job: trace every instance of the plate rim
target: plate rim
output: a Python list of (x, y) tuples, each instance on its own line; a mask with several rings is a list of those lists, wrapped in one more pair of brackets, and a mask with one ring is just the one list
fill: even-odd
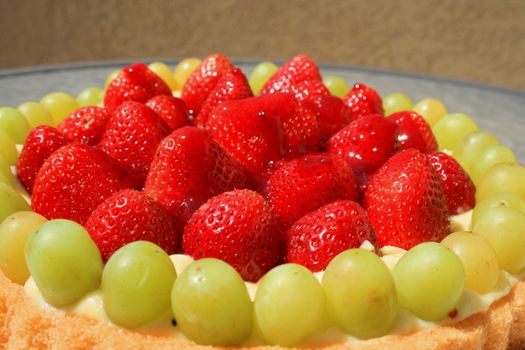
[[(454, 78), (430, 75), (399, 70), (393, 70), (384, 68), (360, 66), (347, 65), (328, 63), (318, 63), (317, 65), (321, 70), (326, 69), (352, 71), (382, 75), (388, 75), (427, 81), (432, 81), (440, 83), (445, 83), (468, 88), (473, 88), (490, 92), (503, 94), (525, 99), (525, 92), (510, 88), (468, 81)], [(63, 71), (70, 71), (100, 68), (115, 68), (138, 62), (150, 63), (153, 62), (162, 62), (168, 64), (175, 64), (181, 61), (181, 58), (143, 58), (141, 59), (105, 60), (97, 61), (87, 61), (71, 63), (59, 64), (38, 65), (12, 68), (0, 69), (0, 79), (13, 78), (34, 74), (50, 74)], [(232, 58), (231, 61), (235, 64), (239, 64), (254, 65), (263, 61), (269, 60), (264, 58), (257, 59), (253, 58)], [(270, 60), (280, 66), (286, 61), (280, 60)]]

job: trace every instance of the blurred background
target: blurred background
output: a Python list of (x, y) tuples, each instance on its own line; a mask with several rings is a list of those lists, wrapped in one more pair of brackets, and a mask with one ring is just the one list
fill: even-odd
[(217, 52), (236, 58), (257, 58), (275, 60), (286, 60), (298, 53), (309, 54), (318, 62), (396, 70), (470, 81), (525, 91), (525, 0), (449, 0), (445, 1), (333, 0), (274, 0), (260, 1), (238, 0), (128, 0), (93, 0), (75, 1), (53, 0), (0, 0), (0, 68), (106, 60), (201, 57)]

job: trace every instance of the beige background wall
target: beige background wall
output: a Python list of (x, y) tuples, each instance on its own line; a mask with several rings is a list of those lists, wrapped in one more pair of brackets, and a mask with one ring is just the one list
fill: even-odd
[(170, 57), (203, 56), (213, 52), (219, 52), (235, 57), (257, 57), (275, 59), (286, 59), (299, 52), (309, 54), (320, 62), (375, 67), (449, 77), (501, 86), (525, 91), (525, 0), (396, 1), (382, 0), (273, 0), (265, 1), (235, 0), (176, 0), (85, 0), (81, 1), (51, 0), (0, 0), (0, 68), (56, 63), (153, 57)]

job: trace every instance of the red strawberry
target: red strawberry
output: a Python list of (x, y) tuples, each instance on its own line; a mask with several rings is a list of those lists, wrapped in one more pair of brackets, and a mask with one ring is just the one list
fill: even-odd
[(16, 172), (18, 177), (29, 193), (31, 193), (33, 188), (34, 182), (37, 174), (42, 165), (51, 154), (63, 146), (69, 143), (69, 141), (61, 132), (54, 128), (49, 126), (38, 126), (31, 131), (26, 140), (16, 165)]
[(358, 203), (351, 201), (335, 201), (303, 216), (286, 232), (286, 258), (287, 262), (301, 264), (314, 272), (323, 271), (334, 256), (347, 249), (360, 247), (363, 242), (367, 240), (371, 242), (375, 241), (372, 227), (369, 222), (366, 212)]
[(171, 130), (174, 130), (189, 124), (186, 106), (184, 100), (171, 96), (159, 95), (147, 101), (146, 106), (153, 110), (159, 117), (161, 117)]
[(118, 162), (134, 177), (143, 183), (147, 175), (157, 147), (161, 141), (168, 133), (169, 129), (158, 115), (141, 103), (137, 102), (129, 101), (120, 105), (115, 111), (107, 123), (106, 128), (102, 136), (99, 146), (102, 151)]
[(60, 131), (71, 140), (77, 142), (91, 145), (95, 145), (99, 142), (108, 120), (111, 117), (103, 107), (93, 106), (89, 106), (85, 107), (82, 107), (71, 114), (56, 127)]
[(429, 155), (429, 160), (435, 171), (438, 175), (444, 190), (448, 206), (448, 210), (449, 214), (453, 215), (462, 213), (471, 209), (475, 206), (475, 187), (469, 176), (455, 159), (444, 153), (440, 152), (436, 152)]
[(269, 178), (265, 193), (275, 215), (282, 226), (287, 228), (304, 215), (324, 205), (336, 200), (357, 200), (357, 193), (355, 181), (351, 169), (347, 163), (337, 157), (330, 154), (317, 153), (305, 155), (299, 158), (284, 162), (276, 167)]
[(379, 246), (391, 245), (406, 249), (426, 241), (441, 241), (449, 232), (448, 214), (446, 198), (440, 181), (429, 161), (424, 154), (414, 149), (408, 149), (400, 152), (390, 158), (371, 178), (364, 196), (363, 206), (367, 211), (369, 219), (375, 231)]
[(356, 83), (352, 89), (347, 94), (342, 101), (350, 108), (353, 119), (372, 114), (379, 114), (383, 115), (384, 113), (382, 105), (382, 99), (375, 89), (364, 84), (360, 83)]
[(173, 96), (171, 90), (161, 78), (153, 72), (143, 63), (138, 63), (123, 68), (119, 75), (110, 83), (105, 93), (104, 102), (104, 106), (110, 114), (114, 112), (119, 105), (126, 101), (135, 101), (144, 103), (153, 97), (159, 95)]
[(162, 141), (157, 150), (145, 184), (145, 192), (159, 203), (178, 220), (180, 227), (184, 225), (194, 211), (212, 196), (236, 188), (243, 188), (248, 186), (247, 176), (239, 165), (213, 141), (210, 134), (207, 130), (189, 126), (176, 130)]
[(226, 192), (210, 199), (194, 213), (184, 230), (183, 239), (183, 247), (185, 252), (197, 259), (211, 257), (222, 259), (235, 268), (245, 280), (254, 282), (279, 263), (281, 259), (283, 238), (269, 205), (259, 194), (250, 190), (235, 190), (230, 192)]
[(369, 175), (373, 173), (397, 150), (398, 146), (396, 139), (397, 126), (392, 122), (380, 115), (367, 115), (352, 122), (336, 134), (328, 141), (327, 148), (327, 152), (339, 155), (348, 162), (356, 173), (363, 173)]
[(270, 78), (264, 85), (261, 90), (261, 95), (279, 92), (291, 92), (292, 86), (304, 81), (311, 80), (321, 80), (321, 76), (318, 68), (315, 63), (310, 57), (303, 55), (297, 55), (288, 62), (279, 68), (277, 72), (273, 75)]
[(397, 138), (400, 145), (401, 149), (405, 149), (414, 148), (419, 150), (424, 153), (428, 154), (438, 150), (437, 142), (432, 132), (430, 125), (426, 122), (424, 118), (417, 113), (412, 111), (402, 111), (390, 115), (386, 118), (397, 124), (399, 128)]
[(294, 85), (292, 85), (291, 90), (299, 101), (314, 100), (322, 96), (330, 95), (329, 89), (325, 86), (321, 80), (306, 80), (298, 83)]
[(197, 116), (200, 111), (201, 107), (208, 96), (222, 76), (224, 74), (232, 70), (234, 67), (228, 58), (219, 54), (207, 56), (203, 61), (200, 66), (196, 68), (188, 78), (183, 87), (181, 97), (186, 103), (191, 121)]
[(177, 230), (171, 217), (164, 209), (142, 192), (126, 189), (114, 194), (103, 201), (92, 213), (85, 226), (99, 249), (103, 259), (107, 261), (116, 250), (129, 243), (140, 240), (150, 241), (158, 245), (170, 255), (180, 250), (181, 235)]
[(245, 99), (225, 102), (218, 106), (210, 116), (206, 126), (211, 133), (215, 141), (231, 154), (253, 175), (262, 176), (271, 164), (285, 156), (292, 158), (302, 154), (317, 150), (319, 141), (318, 126), (314, 115), (304, 107), (290, 94), (272, 94)]
[(306, 100), (302, 103), (313, 112), (316, 116), (320, 132), (321, 145), (325, 144), (327, 140), (352, 121), (352, 116), (349, 109), (340, 98), (330, 95), (323, 96), (319, 96), (313, 100)]
[(44, 163), (38, 173), (33, 187), (32, 204), (33, 210), (49, 219), (61, 218), (73, 220), (83, 225), (94, 209), (106, 198), (120, 190), (127, 187), (127, 183), (124, 181), (125, 173), (122, 169), (102, 152), (88, 145), (76, 144), (71, 144), (63, 147), (53, 153)]
[(243, 72), (238, 68), (234, 68), (234, 69), (224, 74), (211, 91), (203, 104), (199, 113), (194, 120), (194, 124), (201, 127), (204, 127), (209, 116), (217, 105), (225, 101), (242, 99), (252, 97), (253, 94), (246, 78)]

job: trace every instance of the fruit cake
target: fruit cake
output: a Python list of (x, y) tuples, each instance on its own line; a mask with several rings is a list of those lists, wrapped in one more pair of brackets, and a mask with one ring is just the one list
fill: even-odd
[(359, 82), (349, 88), (341, 77), (322, 77), (316, 63), (301, 54), (279, 67), (264, 61), (248, 77), (226, 57), (215, 53), (202, 60), (184, 59), (173, 72), (162, 63), (128, 65), (109, 77), (105, 89), (87, 88), (76, 98), (57, 92), (15, 108), (0, 107), (0, 344), (7, 349), (98, 349), (157, 348), (162, 349), (228, 347), (242, 348), (451, 349), (521, 349), (525, 344), (525, 231), (525, 168), (516, 162), (514, 154), (489, 133), (480, 131), (473, 119), (462, 113), (449, 113), (441, 101), (427, 98), (413, 106), (409, 97), (399, 92), (381, 97), (374, 88)]

